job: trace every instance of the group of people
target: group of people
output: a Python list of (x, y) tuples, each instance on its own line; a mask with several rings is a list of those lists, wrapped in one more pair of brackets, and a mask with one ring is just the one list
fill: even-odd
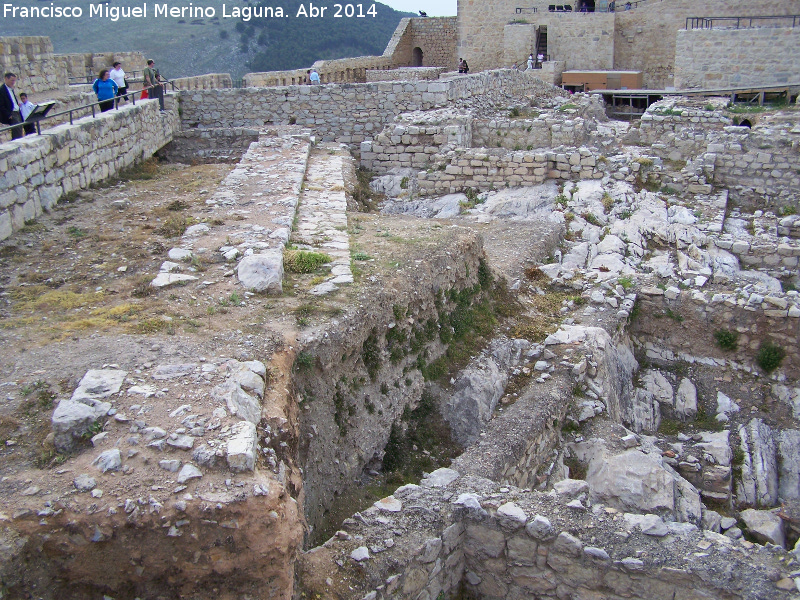
[(15, 125), (20, 124), (20, 127), (14, 127), (11, 131), (12, 140), (21, 138), (25, 135), (35, 133), (35, 125), (32, 123), (23, 123), (34, 110), (37, 105), (31, 102), (25, 92), (20, 92), (18, 97), (14, 89), (17, 79), (17, 75), (11, 72), (4, 73), (4, 83), (0, 87), (0, 123), (7, 125)]
[[(20, 125), (11, 129), (12, 140), (21, 138), (25, 135), (36, 133), (35, 123), (25, 122), (37, 105), (31, 102), (25, 92), (17, 94), (14, 88), (17, 81), (17, 74), (8, 71), (4, 76), (4, 83), (0, 87), (0, 124), (9, 126)], [(102, 113), (113, 108), (115, 102), (128, 101), (128, 84), (121, 63), (117, 60), (110, 69), (102, 69), (93, 83), (92, 88), (97, 98)], [(141, 98), (158, 98), (161, 111), (165, 110), (163, 80), (153, 60), (149, 59), (143, 73), (144, 87)]]
[(462, 58), (459, 58), (458, 68), (458, 72), (460, 73), (467, 74), (469, 71), (469, 67), (467, 61)]
[[(119, 61), (113, 63), (112, 70), (105, 69), (101, 70), (92, 86), (98, 100), (101, 112), (105, 112), (114, 107), (115, 98), (117, 103), (128, 100), (128, 86), (125, 73)], [(162, 79), (159, 71), (155, 66), (155, 61), (150, 58), (147, 62), (147, 67), (143, 72), (144, 88), (142, 92), (142, 98), (158, 98), (161, 111), (165, 110), (163, 95), (164, 88)]]

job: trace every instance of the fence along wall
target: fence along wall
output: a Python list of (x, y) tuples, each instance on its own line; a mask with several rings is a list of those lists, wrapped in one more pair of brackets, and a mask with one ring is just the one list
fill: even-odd
[(202, 128), (258, 127), (270, 124), (287, 124), (291, 122), (308, 127), (324, 139), (343, 143), (356, 144), (376, 136), (391, 118), (401, 113), (442, 107), (457, 100), (498, 90), (513, 94), (534, 93), (543, 83), (530, 74), (508, 70), (500, 70), (450, 78), (444, 81), (391, 82), (314, 86), (293, 86), (269, 88), (250, 88), (223, 90), (207, 90), (202, 93), (180, 92), (183, 129)]
[(675, 86), (680, 89), (704, 88), (709, 89), (733, 87), (776, 85), (800, 82), (800, 28), (782, 27), (753, 29), (698, 29), (678, 31), (675, 58)]
[(160, 114), (157, 101), (142, 102), (104, 113), (97, 118), (87, 117), (71, 125), (65, 124), (43, 131), (42, 135), (28, 136), (0, 146), (0, 240), (6, 238), (42, 213), (53, 207), (61, 197), (73, 191), (84, 189), (118, 173), (135, 162), (150, 156), (172, 139), (173, 133), (180, 127), (176, 109)]

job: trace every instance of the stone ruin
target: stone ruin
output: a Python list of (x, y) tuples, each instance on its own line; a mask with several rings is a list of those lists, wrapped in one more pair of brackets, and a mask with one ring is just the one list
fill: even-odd
[[(216, 189), (198, 191), (200, 217), (169, 247), (155, 250), (145, 290), (200, 301), (233, 292), (247, 311), (274, 310), (234, 356), (205, 338), (195, 344), (156, 332), (135, 343), (101, 332), (86, 340), (27, 350), (27, 360), (3, 359), (8, 411), (25, 392), (18, 382), (33, 377), (36, 361), (60, 359), (80, 383), (56, 393), (43, 446), (55, 458), (42, 468), (27, 463), (18, 448), (26, 443), (26, 428), (3, 429), (0, 592), (8, 598), (417, 598), (794, 598), (800, 589), (800, 382), (800, 241), (800, 128), (795, 107), (753, 114), (753, 128), (737, 126), (723, 99), (671, 98), (652, 105), (636, 124), (609, 121), (594, 95), (569, 95), (527, 74), (499, 70), (458, 78), (302, 88), (185, 91), (162, 117), (152, 102), (101, 118), (93, 127), (126, 133), (131, 124), (158, 130), (125, 146), (124, 157), (98, 147), (57, 156), (59, 144), (99, 144), (85, 124), (57, 131), (46, 141), (22, 140), (0, 158), (17, 186), (6, 213), (11, 224), (53, 209), (60, 193), (82, 189), (90, 156), (92, 177), (103, 181), (124, 161), (158, 150), (183, 160), (236, 162)], [(415, 416), (442, 424), (459, 451), (412, 483), (390, 481), (388, 465)], [(327, 266), (305, 279), (288, 276), (287, 256), (299, 250), (325, 253)], [(316, 302), (317, 316), (285, 320), (299, 300)], [(66, 189), (38, 174), (59, 167), (76, 180)], [(375, 483), (394, 489), (355, 500), (352, 494)], [(405, 460), (429, 460), (431, 449), (414, 445)], [(258, 354), (246, 349), (263, 339), (271, 344)], [(129, 210), (132, 201), (116, 198), (115, 210)], [(365, 196), (384, 194), (376, 208)], [(4, 249), (17, 238), (8, 227)], [(213, 270), (196, 267), (208, 255)]]

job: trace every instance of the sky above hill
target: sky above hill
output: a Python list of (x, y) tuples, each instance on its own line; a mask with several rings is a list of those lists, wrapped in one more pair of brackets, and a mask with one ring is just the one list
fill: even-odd
[(419, 10), (423, 10), (430, 16), (456, 16), (457, 10), (457, 0), (380, 0), (384, 3), (399, 11), (404, 11), (417, 13)]

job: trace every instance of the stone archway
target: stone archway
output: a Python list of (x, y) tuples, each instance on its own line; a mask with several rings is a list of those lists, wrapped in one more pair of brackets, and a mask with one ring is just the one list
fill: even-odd
[(412, 51), (412, 67), (419, 67), (423, 66), (423, 50), (419, 47), (415, 47)]

